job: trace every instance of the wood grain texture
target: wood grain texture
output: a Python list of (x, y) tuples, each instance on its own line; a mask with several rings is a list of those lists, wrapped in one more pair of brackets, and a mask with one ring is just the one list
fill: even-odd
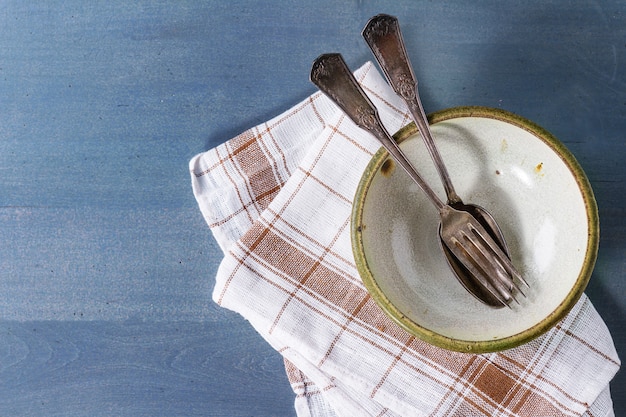
[[(215, 306), (210, 297), (221, 254), (202, 219), (192, 195), (187, 165), (189, 158), (287, 109), (315, 91), (307, 79), (313, 59), (324, 52), (341, 52), (353, 69), (372, 58), (359, 33), (369, 17), (382, 11), (400, 18), (427, 112), (460, 105), (480, 105), (503, 108), (533, 120), (555, 134), (575, 154), (591, 181), (600, 209), (601, 237), (599, 258), (587, 292), (613, 334), (620, 356), (626, 354), (626, 140), (626, 3), (618, 0), (440, 2), (418, 1), (275, 2), (166, 0), (100, 1), (57, 0), (38, 2), (5, 0), (0, 11), (0, 415), (293, 416), (293, 399), (280, 359), (241, 317)], [(626, 375), (620, 371), (612, 385), (616, 416), (626, 415)]]
[(37, 322), (0, 322), (0, 392), (0, 409), (3, 415), (62, 416), (160, 415), (179, 416), (245, 416), (261, 414), (288, 415), (293, 414), (291, 393), (275, 388), (277, 383), (286, 384), (277, 375), (276, 370), (282, 366), (282, 360), (259, 340), (258, 335), (242, 326), (225, 326), (221, 323), (198, 323), (184, 322), (166, 323), (144, 322), (80, 322), (41, 321)]

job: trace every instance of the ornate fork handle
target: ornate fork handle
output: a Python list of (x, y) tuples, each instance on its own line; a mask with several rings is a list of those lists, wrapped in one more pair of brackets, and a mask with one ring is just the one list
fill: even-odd
[(427, 195), (432, 202), (440, 211), (445, 205), (436, 194), (421, 177), (413, 166), (407, 159), (396, 142), (382, 124), (378, 111), (356, 80), (341, 55), (337, 53), (323, 54), (314, 61), (311, 72), (311, 81), (335, 102), (356, 125), (374, 135), (391, 155), (421, 188)]

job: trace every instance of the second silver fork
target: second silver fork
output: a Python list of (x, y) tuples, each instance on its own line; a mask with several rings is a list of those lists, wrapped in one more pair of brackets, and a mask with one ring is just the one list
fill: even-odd
[(343, 110), (356, 125), (369, 132), (380, 141), (394, 159), (410, 176), (426, 194), (440, 214), (441, 222), (439, 230), (440, 238), (451, 253), (491, 295), (507, 306), (515, 299), (510, 289), (516, 279), (523, 280), (507, 256), (481, 224), (469, 213), (455, 209), (449, 204), (443, 203), (436, 194), (421, 177), (382, 124), (377, 110), (356, 80), (340, 54), (324, 54), (315, 60), (311, 72), (311, 81)]

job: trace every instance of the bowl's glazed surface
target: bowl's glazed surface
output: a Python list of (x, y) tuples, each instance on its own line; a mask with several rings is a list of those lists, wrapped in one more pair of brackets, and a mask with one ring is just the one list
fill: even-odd
[[(407, 331), (435, 345), (454, 350), (476, 352), (496, 351), (513, 347), (535, 338), (556, 324), (574, 305), (586, 287), (596, 259), (599, 229), (596, 203), (586, 176), (573, 156), (555, 137), (531, 122), (505, 111), (478, 107), (462, 107), (438, 112), (431, 116), (432, 131), (456, 189), (465, 202), (481, 205), (492, 214), (502, 229), (510, 249), (513, 261), (530, 285), (525, 291), (527, 298), (519, 297), (520, 305), (512, 304), (512, 308), (492, 309), (479, 302), (463, 288), (447, 265), (439, 244), (437, 232), (440, 217), (424, 194), (382, 149), (375, 155), (363, 176), (355, 200), (352, 222), (353, 247), (358, 269), (367, 288), (384, 311)], [(428, 154), (413, 124), (396, 133), (396, 138), (421, 174), (444, 197), (443, 188)]]

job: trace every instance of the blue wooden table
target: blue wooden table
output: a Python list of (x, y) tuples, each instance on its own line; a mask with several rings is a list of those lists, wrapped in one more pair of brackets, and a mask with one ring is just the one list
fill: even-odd
[[(192, 194), (187, 166), (189, 158), (287, 109), (315, 91), (307, 79), (312, 59), (324, 52), (341, 51), (353, 69), (372, 58), (359, 34), (368, 17), (383, 12), (399, 16), (428, 112), (459, 105), (481, 105), (506, 109), (531, 119), (555, 134), (575, 154), (591, 181), (599, 206), (602, 234), (597, 264), (587, 292), (612, 332), (619, 354), (626, 356), (626, 59), (626, 4), (622, 1), (419, 1), (271, 2), (170, 0), (166, 1), (30, 1), (4, 0), (0, 12), (0, 416), (294, 416), (292, 395), (280, 358), (239, 316), (215, 306), (210, 298), (220, 252), (200, 214)], [(612, 384), (616, 415), (626, 415), (626, 375), (621, 371)]]

